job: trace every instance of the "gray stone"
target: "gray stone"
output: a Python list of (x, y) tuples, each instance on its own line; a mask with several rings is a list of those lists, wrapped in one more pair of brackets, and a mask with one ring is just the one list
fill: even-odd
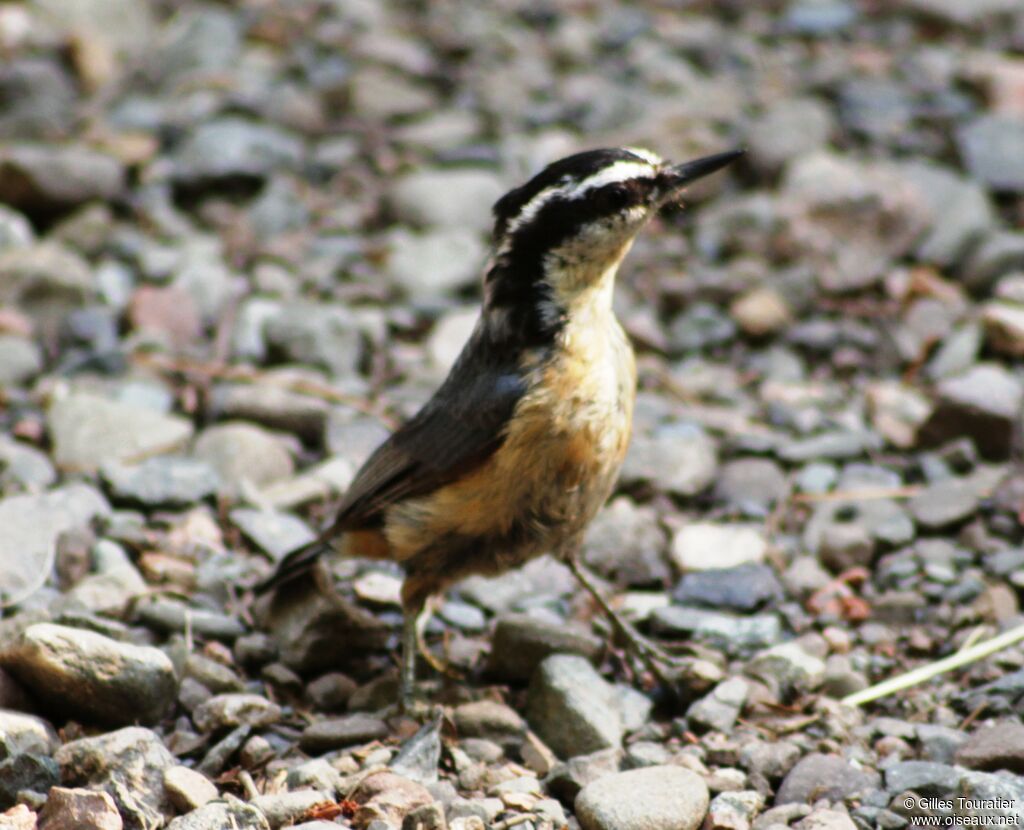
[(686, 713), (688, 723), (692, 726), (704, 730), (714, 730), (726, 732), (734, 725), (747, 698), (749, 684), (743, 678), (735, 677), (719, 683), (711, 693), (691, 704)]
[(56, 472), (47, 455), (29, 444), (22, 443), (5, 436), (0, 436), (0, 491), (14, 490), (27, 490), (36, 492), (46, 489), (56, 481)]
[(547, 601), (552, 602), (575, 594), (580, 585), (566, 564), (553, 557), (539, 557), (516, 569), (496, 577), (472, 576), (459, 583), (459, 593), (463, 599), (497, 615), (526, 608), (535, 608)]
[(911, 761), (896, 762), (885, 768), (885, 785), (890, 792), (898, 793), (910, 790), (921, 795), (942, 798), (946, 798), (958, 792), (962, 772), (953, 766), (927, 761)]
[(795, 830), (858, 830), (858, 825), (854, 823), (849, 814), (840, 810), (818, 809), (812, 812), (794, 826)]
[(317, 678), (309, 683), (306, 688), (306, 692), (313, 704), (317, 710), (330, 712), (344, 710), (349, 699), (357, 686), (356, 682), (348, 676), (339, 672), (330, 672)]
[(661, 585), (669, 580), (671, 573), (664, 553), (667, 545), (666, 535), (659, 523), (656, 512), (651, 508), (638, 506), (630, 499), (621, 497), (613, 500), (601, 511), (587, 529), (582, 553), (585, 564), (607, 579), (620, 584), (639, 586)]
[(151, 507), (189, 506), (210, 496), (216, 491), (220, 480), (211, 466), (200, 460), (177, 456), (164, 456), (150, 459), (131, 466), (115, 462), (103, 466), (101, 472), (114, 500)]
[(559, 757), (568, 758), (620, 745), (622, 737), (621, 717), (613, 689), (596, 671), (586, 659), (577, 655), (556, 654), (545, 659), (537, 669), (530, 684), (527, 718), (536, 733)]
[(800, 758), (801, 750), (792, 743), (784, 741), (752, 741), (744, 744), (740, 751), (740, 765), (752, 775), (759, 775), (772, 784), (782, 779), (794, 766)]
[(535, 669), (550, 655), (559, 653), (580, 655), (590, 660), (596, 659), (603, 646), (600, 640), (588, 632), (569, 626), (553, 624), (540, 619), (520, 614), (499, 616), (495, 629), (488, 666), (489, 672), (497, 676), (511, 680), (526, 680), (533, 676)]
[(0, 761), (0, 810), (5, 810), (17, 803), (19, 791), (27, 791), (45, 793), (60, 782), (60, 769), (54, 760), (46, 756), (26, 752), (13, 755)]
[(177, 685), (172, 664), (165, 654), (156, 648), (119, 642), (95, 632), (40, 622), (26, 629), (19, 640), (0, 655), (0, 663), (49, 706), (60, 712), (73, 713), (79, 717), (115, 725), (136, 721), (151, 722), (160, 718), (173, 701)]
[(722, 792), (711, 801), (708, 811), (708, 824), (712, 827), (734, 828), (748, 826), (753, 819), (764, 807), (765, 797), (761, 793), (750, 790), (739, 790), (741, 791)]
[(218, 732), (244, 725), (254, 728), (259, 728), (271, 725), (280, 720), (282, 713), (279, 705), (260, 695), (248, 693), (224, 693), (213, 697), (198, 706), (192, 713), (192, 720), (201, 732)]
[[(442, 727), (442, 717), (435, 716), (433, 720), (426, 723), (408, 740), (403, 743), (398, 753), (391, 761), (389, 765), (394, 773), (404, 778), (425, 786), (438, 785), (438, 772), (441, 761), (442, 747), (441, 733)], [(449, 783), (441, 781), (442, 785)]]
[(384, 647), (389, 630), (375, 615), (351, 602), (324, 596), (318, 589), (309, 591), (294, 591), (288, 596), (280, 595), (272, 597), (265, 610), (259, 610), (261, 623), (265, 629), (273, 632), (279, 644), (281, 659), (288, 667), (301, 674), (318, 672), (343, 666), (352, 659), (353, 653), (364, 649)]
[(185, 815), (174, 819), (166, 826), (168, 830), (222, 830), (229, 827), (233, 830), (271, 830), (271, 826), (262, 812), (256, 807), (240, 801), (230, 796), (226, 796), (227, 801), (214, 801)]
[(935, 411), (919, 431), (918, 442), (925, 446), (935, 446), (965, 435), (971, 437), (979, 451), (987, 458), (996, 459), (1006, 458), (1010, 451), (1024, 396), (1024, 391), (1019, 380), (1000, 364), (982, 363), (974, 366), (963, 374), (940, 381), (937, 388), (939, 400)]
[(56, 543), (60, 534), (73, 530), (86, 528), (93, 519), (110, 514), (110, 508), (103, 496), (91, 487), (81, 483), (73, 483), (46, 493), (19, 495), (0, 500), (0, 527), (4, 527), (0, 539), (0, 593), (8, 603), (23, 600), (41, 587), (47, 578), (56, 554)]
[(73, 80), (64, 69), (65, 63), (54, 53), (51, 58), (33, 56), (18, 58), (13, 55), (0, 66), (0, 95), (6, 103), (0, 117), (0, 130), (4, 135), (40, 138), (68, 132), (73, 124), (77, 93)]
[(355, 69), (349, 82), (351, 110), (375, 123), (398, 117), (418, 116), (433, 110), (439, 105), (434, 93), (417, 79), (379, 66), (367, 65)]
[(945, 764), (952, 764), (958, 749), (967, 741), (968, 737), (966, 733), (960, 730), (933, 724), (917, 724), (916, 729), (916, 736), (921, 748), (921, 754), (924, 760)]
[(217, 778), (227, 766), (230, 759), (234, 757), (250, 739), (253, 727), (247, 724), (242, 724), (229, 732), (219, 741), (212, 746), (203, 758), (197, 768), (199, 772), (211, 778)]
[(983, 188), (976, 182), (959, 175), (951, 170), (933, 164), (914, 161), (902, 166), (901, 171), (919, 192), (928, 208), (931, 216), (929, 229), (917, 244), (915, 255), (918, 259), (947, 267), (959, 262), (969, 247), (976, 243), (994, 223), (995, 217), (992, 205)]
[(48, 723), (39, 717), (18, 712), (0, 709), (0, 759), (23, 753), (31, 753), (50, 756), (59, 744), (56, 734)]
[(784, 225), (787, 241), (796, 255), (817, 270), (819, 283), (826, 292), (838, 294), (865, 289), (877, 283), (886, 271), (891, 260), (908, 252), (919, 238), (927, 220), (920, 195), (893, 168), (827, 152), (818, 152), (796, 159), (787, 168), (783, 184)]
[(38, 346), (31, 340), (20, 336), (0, 334), (0, 389), (23, 384), (29, 381), (39, 373), (43, 367), (43, 355)]
[(95, 612), (122, 615), (134, 600), (146, 593), (148, 586), (123, 547), (108, 539), (99, 539), (91, 550), (93, 573), (88, 574), (67, 591), (67, 599)]
[(900, 0), (900, 5), (927, 17), (949, 25), (972, 26), (1003, 15), (1008, 15), (1018, 10), (1019, 6), (1012, 0), (978, 0), (967, 5), (954, 0)]
[(578, 755), (563, 763), (558, 763), (551, 771), (545, 782), (548, 791), (564, 803), (572, 803), (583, 788), (596, 781), (618, 772), (622, 752), (617, 748), (610, 748), (584, 755)]
[(770, 459), (754, 458), (741, 458), (724, 463), (718, 473), (714, 490), (715, 497), (731, 508), (753, 518), (766, 516), (774, 505), (788, 496), (790, 488), (785, 474), (779, 465)]
[(399, 221), (418, 227), (468, 228), (479, 233), (490, 230), (491, 216), (480, 207), (492, 205), (506, 190), (502, 182), (492, 171), (462, 167), (461, 169), (423, 169), (398, 177), (390, 187), (388, 198), (389, 205)]
[(107, 792), (112, 796), (123, 819), (126, 830), (151, 830), (162, 826), (173, 809), (163, 785), (164, 771), (178, 762), (153, 731), (138, 727), (127, 727), (113, 732), (69, 742), (56, 751), (55, 760), (60, 764), (62, 781), (65, 786), (86, 787)]
[(976, 362), (983, 343), (983, 334), (982, 327), (977, 321), (971, 320), (953, 328), (936, 350), (926, 366), (926, 375), (931, 379), (937, 381), (963, 374)]
[(318, 758), (297, 765), (289, 769), (286, 781), (288, 787), (292, 790), (309, 787), (334, 795), (341, 791), (347, 791), (348, 787), (342, 775), (325, 758)]
[(822, 683), (822, 690), (824, 694), (832, 698), (841, 699), (849, 695), (860, 691), (868, 687), (868, 680), (864, 672), (855, 670), (851, 661), (847, 655), (839, 654), (832, 654), (826, 660), (825, 674)]
[(805, 651), (796, 641), (774, 646), (756, 655), (746, 666), (746, 673), (759, 679), (771, 687), (785, 694), (794, 690), (811, 691), (819, 687), (824, 679), (825, 663), (818, 657)]
[(838, 472), (834, 464), (826, 462), (818, 462), (812, 461), (801, 468), (797, 475), (796, 484), (798, 491), (805, 493), (825, 493), (832, 489), (838, 477)]
[(444, 295), (476, 283), (486, 252), (478, 234), (460, 227), (417, 233), (413, 233), (398, 228), (389, 235), (389, 254), (386, 266), (388, 276), (414, 303), (430, 306), (435, 306)]
[(823, 525), (821, 529), (818, 554), (822, 564), (835, 573), (841, 573), (853, 567), (867, 567), (873, 562), (876, 549), (876, 541), (869, 528), (863, 523), (855, 521), (849, 522), (833, 521)]
[(320, 367), (337, 378), (354, 377), (363, 353), (362, 340), (363, 336), (359, 320), (352, 310), (340, 304), (312, 304), (302, 300), (285, 305), (267, 317), (263, 325), (263, 331), (270, 354), (285, 360)]
[(198, 652), (192, 652), (187, 655), (181, 672), (183, 676), (197, 680), (212, 693), (233, 692), (242, 691), (244, 684), (242, 680), (231, 667)]
[(305, 816), (315, 805), (333, 801), (325, 793), (317, 790), (299, 790), (292, 792), (280, 792), (256, 796), (251, 800), (250, 804), (261, 812), (266, 818), (271, 828), (290, 827), (298, 820)]
[(622, 483), (627, 486), (638, 483), (649, 483), (660, 490), (680, 496), (693, 496), (707, 488), (714, 480), (717, 468), (717, 445), (704, 431), (689, 424), (661, 425), (650, 435), (641, 433), (634, 436), (621, 473)]
[(125, 186), (125, 171), (123, 165), (113, 156), (78, 145), (25, 144), (7, 144), (0, 152), (0, 201), (31, 215), (54, 215), (93, 200), (108, 201), (118, 196)]
[(197, 8), (183, 8), (170, 20), (151, 56), (150, 70), (153, 76), (169, 89), (173, 89), (185, 81), (198, 78), (205, 74), (216, 74), (236, 68), (242, 39), (241, 22), (229, 10), (213, 6), (202, 6)]
[(267, 510), (260, 510), (249, 508), (236, 508), (230, 512), (229, 518), (246, 536), (275, 560), (281, 559), (286, 554), (314, 540), (317, 536), (304, 521), (290, 514)]
[[(1019, 782), (1019, 778), (996, 775), (979, 772), (966, 772), (961, 779), (959, 795), (966, 800), (954, 804), (954, 815), (968, 818), (976, 823), (982, 818), (997, 819), (999, 824), (1010, 826), (1019, 822), (1024, 809), (1024, 791)], [(979, 802), (987, 802), (986, 806), (979, 809)], [(997, 825), (996, 820), (989, 824)]]
[(714, 647), (730, 651), (744, 651), (766, 647), (777, 643), (782, 635), (782, 628), (778, 617), (771, 614), (758, 614), (739, 617), (713, 611), (676, 606), (669, 606), (655, 609), (650, 616), (651, 627), (654, 631), (669, 637), (691, 637)]
[(867, 432), (856, 432), (840, 430), (819, 433), (807, 438), (782, 443), (777, 450), (777, 456), (790, 463), (803, 463), (819, 459), (840, 460), (854, 459), (865, 455), (868, 450), (881, 448), (877, 436)]
[(198, 124), (174, 154), (174, 174), (177, 181), (188, 186), (205, 186), (219, 181), (237, 179), (262, 179), (275, 170), (298, 167), (305, 151), (300, 139), (281, 128), (232, 116), (224, 116)]
[(843, 538), (836, 539), (835, 524), (857, 524), (868, 534), (875, 544), (890, 547), (908, 543), (915, 537), (914, 523), (900, 504), (892, 499), (874, 499), (857, 502), (825, 502), (816, 507), (804, 530), (804, 543), (809, 551), (820, 553), (825, 545), (826, 536), (832, 535), (832, 541), (845, 542), (840, 548), (833, 547), (830, 561), (835, 565), (847, 561), (855, 561), (859, 557), (868, 555), (867, 545), (848, 546), (844, 544), (856, 540), (857, 531), (852, 531)]
[(103, 464), (115, 461), (126, 463), (138, 462), (148, 457), (181, 449), (193, 433), (192, 423), (186, 419), (104, 397), (88, 392), (74, 392), (54, 400), (47, 413), (49, 431), (54, 448), (53, 455), (58, 466), (66, 471), (93, 472)]
[(764, 171), (773, 172), (792, 160), (806, 155), (826, 145), (833, 128), (833, 119), (828, 107), (816, 99), (785, 97), (773, 103), (757, 118), (752, 122), (747, 132), (750, 157), (752, 163)]
[(886, 78), (853, 77), (844, 81), (840, 86), (838, 103), (841, 120), (848, 129), (864, 134), (875, 141), (892, 141), (907, 129), (914, 115), (913, 105), (904, 86)]
[(731, 568), (686, 572), (672, 593), (673, 601), (683, 605), (714, 608), (730, 611), (750, 612), (782, 599), (783, 589), (772, 568), (766, 564), (749, 563)]
[(341, 717), (324, 720), (311, 724), (304, 729), (299, 740), (300, 747), (305, 751), (315, 755), (355, 744), (363, 744), (386, 737), (390, 733), (387, 724), (377, 718), (361, 713), (355, 713)]
[(140, 602), (136, 606), (137, 621), (157, 630), (168, 633), (184, 633), (187, 629), (202, 637), (219, 640), (232, 641), (245, 633), (245, 627), (238, 618), (230, 615), (197, 607), (192, 607), (182, 602), (175, 600), (157, 598)]
[(908, 505), (909, 511), (919, 526), (927, 530), (935, 531), (949, 528), (961, 524), (974, 515), (979, 506), (979, 499), (975, 488), (967, 482), (951, 478), (939, 481), (924, 488), (911, 499)]
[(955, 752), (955, 759), (957, 763), (974, 770), (989, 771), (1004, 769), (1020, 774), (1024, 773), (1024, 726), (1015, 721), (1006, 721), (984, 727), (971, 734), (967, 739)]
[(1024, 232), (1007, 230), (996, 230), (987, 235), (969, 255), (963, 269), (963, 281), (969, 289), (979, 295), (987, 293), (1002, 276), (1024, 269)]
[(960, 154), (970, 174), (996, 191), (1024, 192), (1024, 119), (1007, 115), (986, 114), (963, 126), (957, 132), (957, 142)]
[(22, 248), (31, 246), (36, 240), (35, 234), (29, 221), (24, 215), (5, 205), (0, 205), (0, 251), (12, 248)]
[(516, 711), (503, 703), (491, 700), (484, 699), (462, 704), (455, 708), (452, 717), (457, 733), (460, 737), (488, 739), (503, 745), (521, 742), (526, 730), (526, 724)]
[(801, 759), (787, 774), (777, 792), (775, 801), (777, 805), (789, 803), (808, 803), (820, 799), (839, 801), (852, 794), (878, 788), (881, 777), (875, 772), (857, 768), (839, 756), (813, 753)]
[(271, 433), (258, 427), (241, 422), (229, 422), (206, 428), (197, 438), (194, 447), (194, 455), (212, 467), (220, 478), (222, 493), (227, 497), (238, 498), (246, 482), (258, 488), (275, 481), (291, 476), (294, 471), (294, 462), (283, 442)]
[(268, 428), (290, 432), (314, 444), (319, 443), (326, 427), (330, 405), (322, 399), (283, 387), (291, 382), (299, 385), (307, 381), (323, 383), (322, 376), (317, 372), (289, 370), (266, 370), (261, 384), (219, 384), (213, 388), (211, 406), (221, 419), (251, 421)]
[(709, 807), (709, 794), (705, 782), (695, 773), (677, 766), (655, 766), (613, 774), (585, 787), (577, 797), (574, 805), (577, 818), (583, 830), (695, 830), (700, 826)]

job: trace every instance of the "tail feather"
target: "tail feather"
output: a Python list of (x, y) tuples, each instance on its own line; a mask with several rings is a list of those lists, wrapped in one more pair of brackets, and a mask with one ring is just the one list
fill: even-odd
[(296, 581), (310, 573), (318, 560), (329, 548), (329, 541), (321, 537), (290, 552), (279, 562), (274, 572), (268, 577), (255, 585), (254, 589), (257, 594), (262, 594), (272, 589), (277, 589)]

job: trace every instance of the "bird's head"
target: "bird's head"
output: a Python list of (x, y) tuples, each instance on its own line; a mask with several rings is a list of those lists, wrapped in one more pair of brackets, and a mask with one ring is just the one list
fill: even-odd
[(647, 150), (632, 148), (610, 148), (582, 152), (554, 162), (523, 185), (504, 195), (494, 206), (494, 257), (485, 282), (487, 307), (513, 310), (525, 303), (540, 303), (543, 316), (550, 318), (569, 312), (576, 299), (599, 290), (609, 293), (616, 268), (647, 221), (688, 184), (735, 161), (743, 151), (726, 152), (673, 166)]

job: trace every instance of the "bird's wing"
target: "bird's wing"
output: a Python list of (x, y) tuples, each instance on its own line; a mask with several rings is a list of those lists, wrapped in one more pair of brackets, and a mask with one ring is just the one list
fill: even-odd
[(527, 381), (519, 367), (509, 362), (506, 351), (488, 342), (484, 330), (478, 326), (444, 383), (416, 416), (390, 436), (364, 463), (339, 506), (334, 523), (314, 541), (286, 555), (273, 574), (255, 587), (259, 593), (303, 578), (340, 532), (375, 526), (381, 522), (383, 510), (396, 502), (425, 494), (452, 481), (481, 464), (499, 448), (517, 403), (527, 391)]
[(487, 348), (471, 340), (445, 382), (420, 412), (393, 434), (373, 453), (360, 470), (339, 507), (332, 531), (349, 530), (376, 524), (385, 508), (399, 501), (423, 495), (455, 480), (485, 461), (498, 449), (504, 439), (506, 426), (518, 402), (526, 392), (527, 384), (518, 368), (489, 358)]

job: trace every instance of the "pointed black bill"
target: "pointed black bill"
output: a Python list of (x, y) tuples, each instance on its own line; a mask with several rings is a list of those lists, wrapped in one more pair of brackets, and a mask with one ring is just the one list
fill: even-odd
[(669, 168), (661, 175), (666, 179), (662, 186), (663, 192), (666, 197), (671, 195), (686, 185), (717, 171), (735, 161), (745, 154), (745, 150), (734, 150), (699, 158)]

